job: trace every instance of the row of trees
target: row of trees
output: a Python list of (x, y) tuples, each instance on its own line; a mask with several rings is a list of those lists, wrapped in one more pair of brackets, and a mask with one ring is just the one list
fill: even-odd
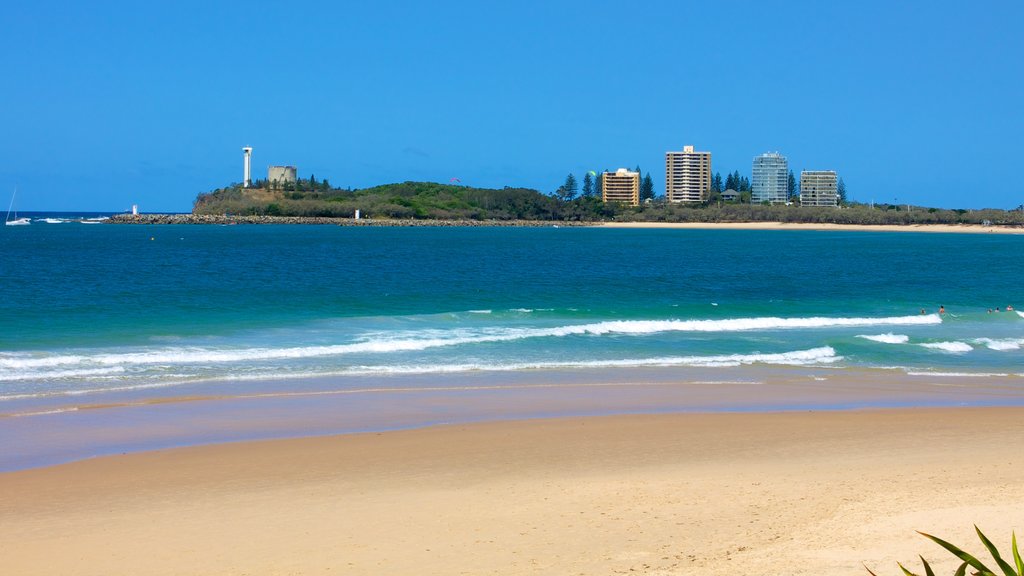
[(323, 189), (289, 192), (247, 188), (236, 185), (199, 195), (192, 211), (197, 214), (312, 216), (351, 218), (358, 209), (366, 218), (405, 219), (432, 219), (578, 221), (720, 222), (744, 222), (761, 221), (864, 224), (980, 224), (988, 221), (995, 225), (1024, 226), (1024, 211), (982, 210), (969, 211), (916, 207), (910, 210), (887, 204), (871, 206), (854, 203), (843, 209), (740, 203), (669, 203), (661, 197), (634, 207), (616, 203), (605, 204), (596, 193), (595, 180), (591, 178), (590, 194), (567, 200), (526, 188), (485, 189), (425, 182), (407, 182), (357, 190)]
[[(601, 174), (589, 170), (583, 177), (582, 191), (578, 188), (576, 176), (571, 173), (567, 175), (565, 181), (551, 195), (562, 202), (570, 202), (578, 197), (587, 198), (602, 198), (603, 192)], [(640, 176), (639, 196), (640, 202), (644, 202), (655, 199), (653, 180), (650, 173), (644, 174), (638, 165), (635, 170)]]
[(318, 181), (312, 173), (308, 179), (298, 179), (294, 182), (287, 181), (283, 182), (277, 180), (271, 181), (264, 179), (256, 179), (251, 181), (249, 188), (257, 189), (278, 190), (289, 192), (310, 192), (317, 191), (326, 192), (332, 189), (328, 179)]
[[(583, 178), (582, 191), (574, 174), (569, 173), (564, 182), (550, 195), (563, 202), (569, 202), (579, 197), (602, 197), (601, 175), (593, 172), (587, 172)], [(721, 193), (731, 189), (740, 192), (738, 203), (750, 203), (752, 187), (749, 180), (737, 170), (732, 173), (728, 173), (724, 182), (719, 171), (712, 177), (710, 191), (706, 203), (718, 203), (721, 198)], [(650, 173), (644, 174), (639, 166), (634, 170), (642, 176), (639, 193), (641, 204), (656, 198), (653, 182)], [(794, 203), (799, 203), (799, 182), (791, 169), (787, 176), (788, 190), (787, 199)], [(840, 177), (837, 183), (837, 194), (840, 205), (847, 205), (847, 190), (844, 180)]]

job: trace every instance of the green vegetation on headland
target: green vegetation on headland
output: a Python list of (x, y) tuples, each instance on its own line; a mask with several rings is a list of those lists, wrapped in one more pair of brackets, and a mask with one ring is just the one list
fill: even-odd
[(438, 220), (499, 221), (526, 220), (556, 222), (767, 222), (893, 225), (930, 224), (988, 224), (996, 226), (1024, 226), (1024, 212), (993, 209), (977, 210), (952, 210), (901, 205), (849, 203), (841, 207), (803, 207), (796, 205), (755, 205), (740, 202), (670, 203), (658, 198), (635, 207), (614, 203), (604, 204), (596, 194), (571, 198), (545, 195), (533, 189), (519, 188), (490, 189), (422, 182), (408, 182), (355, 190), (333, 189), (324, 182), (305, 179), (281, 189), (235, 185), (199, 195), (192, 210), (195, 215), (279, 216), (331, 218), (353, 218), (358, 209), (362, 218), (385, 220)]

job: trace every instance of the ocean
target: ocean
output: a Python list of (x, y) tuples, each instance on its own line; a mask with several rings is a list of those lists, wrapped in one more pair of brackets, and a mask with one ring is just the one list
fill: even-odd
[[(330, 226), (203, 226), (85, 225), (58, 215), (35, 215), (33, 225), (0, 229), (0, 416), (57, 415), (87, 406), (146, 404), (186, 399), (345, 393), (370, 390), (426, 391), (454, 385), (464, 390), (530, 384), (632, 383), (641, 373), (648, 382), (747, 382), (778, 371), (803, 376), (881, 373), (901, 381), (921, 376), (935, 382), (998, 378), (1004, 394), (995, 403), (1017, 402), (1024, 387), (1024, 315), (1007, 307), (1024, 303), (1024, 272), (1019, 264), (1024, 235), (981, 234), (576, 228), (361, 228)], [(329, 415), (318, 431), (391, 428), (391, 420), (332, 427)], [(253, 423), (246, 437), (280, 435)], [(466, 408), (462, 420), (486, 419), (486, 414)], [(515, 416), (547, 415), (523, 407)], [(441, 408), (432, 422), (453, 419)], [(179, 435), (170, 445), (193, 442)]]

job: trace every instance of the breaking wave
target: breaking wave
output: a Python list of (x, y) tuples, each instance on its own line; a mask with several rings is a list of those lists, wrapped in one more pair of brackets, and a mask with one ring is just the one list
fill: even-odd
[(866, 339), (871, 341), (889, 344), (903, 344), (909, 342), (909, 337), (906, 335), (887, 333), (886, 334), (872, 335), (857, 335), (858, 338)]
[(510, 328), (499, 327), (474, 331), (462, 330), (434, 330), (430, 331), (376, 334), (355, 342), (345, 344), (272, 348), (267, 347), (228, 349), (215, 349), (199, 347), (171, 347), (117, 353), (83, 351), (77, 354), (0, 354), (0, 380), (10, 379), (11, 372), (67, 366), (90, 368), (105, 366), (119, 366), (201, 364), (285, 360), (364, 353), (379, 354), (414, 351), (474, 344), (508, 342), (536, 338), (560, 338), (576, 336), (626, 335), (639, 336), (668, 332), (696, 332), (703, 333), (898, 325), (938, 324), (943, 320), (937, 315), (871, 318), (833, 318), (823, 317), (789, 318), (768, 317), (713, 320), (666, 320), (644, 321), (640, 320), (610, 321), (555, 327)]
[(962, 342), (957, 342), (945, 342), (923, 343), (919, 345), (925, 348), (939, 350), (943, 352), (950, 353), (960, 354), (972, 351), (973, 347), (969, 344)]

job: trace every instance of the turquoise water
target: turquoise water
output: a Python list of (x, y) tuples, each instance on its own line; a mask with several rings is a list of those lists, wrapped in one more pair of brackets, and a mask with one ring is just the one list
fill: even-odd
[(722, 368), (744, 365), (825, 366), (832, 368), (894, 368), (910, 373), (1024, 373), (1024, 316), (994, 309), (1023, 302), (1021, 257), (1024, 235), (715, 230), (639, 230), (579, 228), (359, 228), (328, 226), (155, 226), (36, 224), (0, 230), (3, 311), (0, 317), (0, 400), (78, 394), (90, 391), (160, 387), (168, 394), (183, 383), (333, 376), (341, 381), (354, 376), (664, 366)]
[(1024, 316), (1005, 307), (1023, 302), (1020, 260), (1024, 236), (909, 233), (561, 228), (356, 228), (332, 226), (146, 226), (44, 222), (39, 214), (31, 226), (0, 228), (0, 472), (106, 454), (205, 443), (390, 429), (484, 420), (658, 412), (835, 409), (874, 407), (1024, 404)]

